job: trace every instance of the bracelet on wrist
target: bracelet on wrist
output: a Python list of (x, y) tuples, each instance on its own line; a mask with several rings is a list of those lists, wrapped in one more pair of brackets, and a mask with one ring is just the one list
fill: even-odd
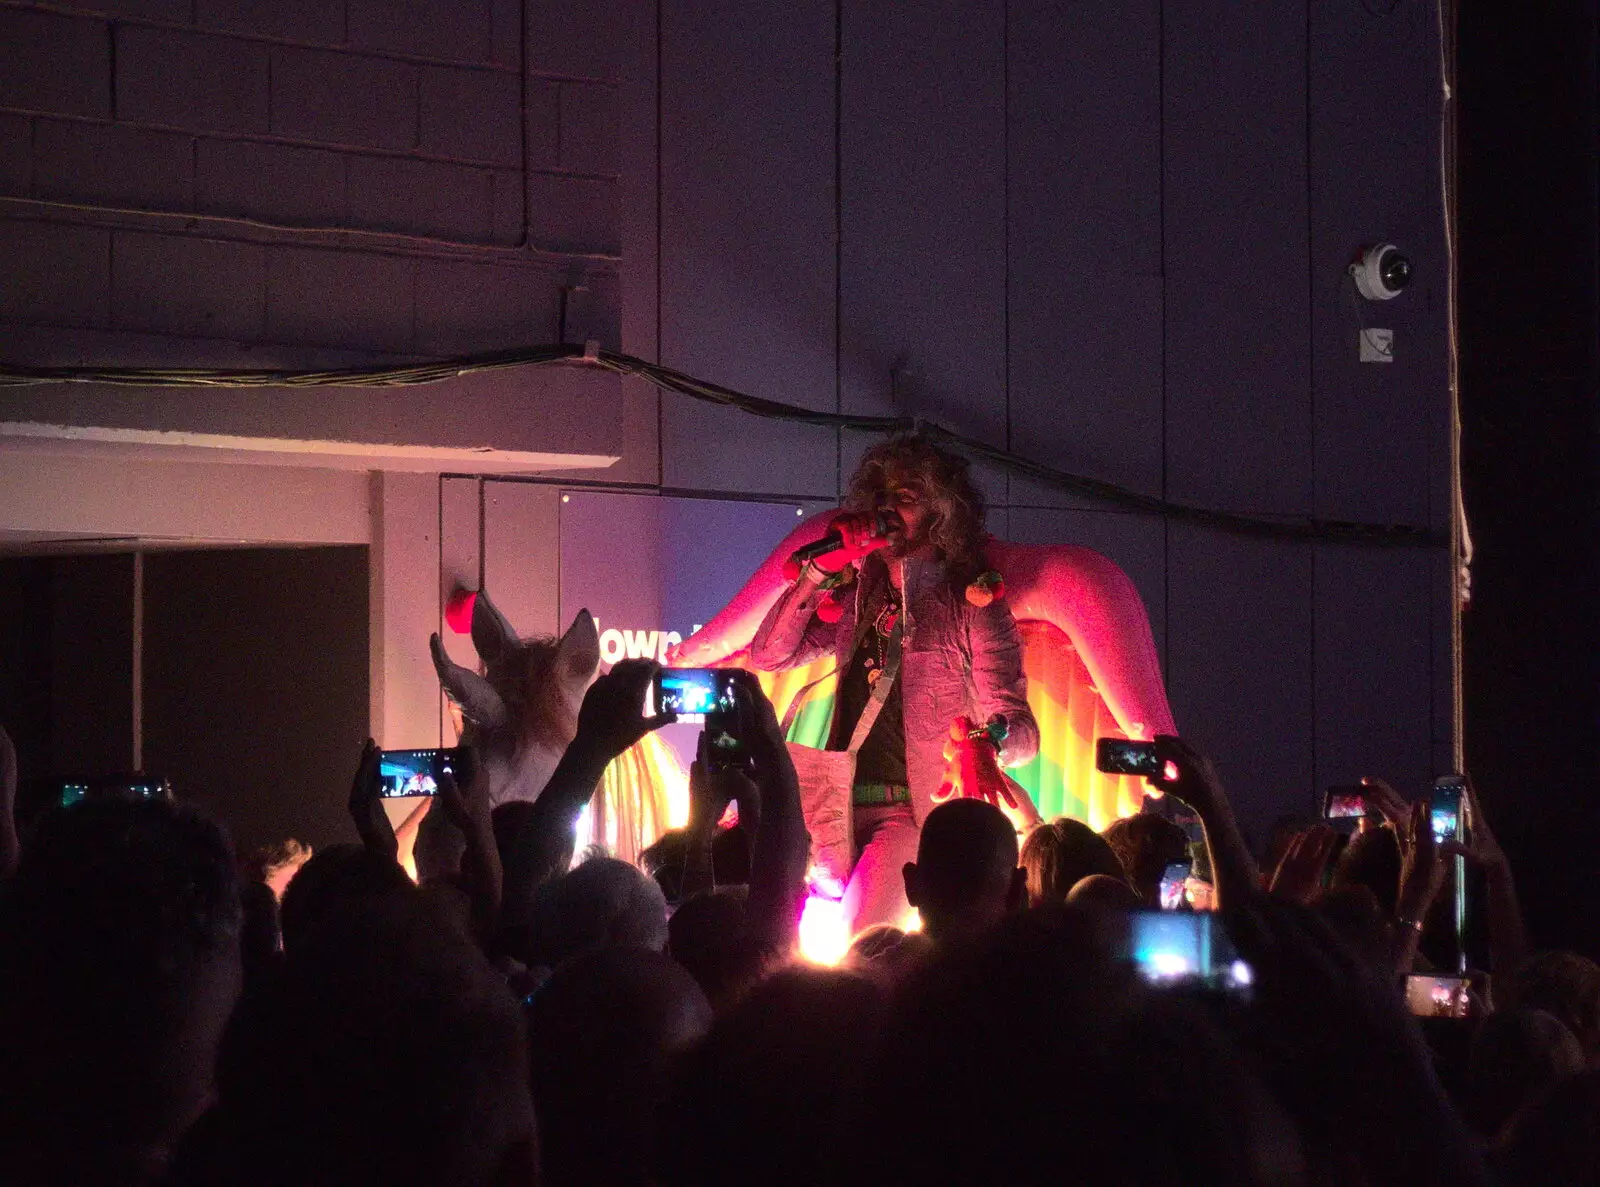
[(849, 583), (851, 578), (846, 575), (849, 571), (848, 564), (837, 571), (831, 572), (821, 567), (814, 560), (808, 562), (802, 571), (802, 576), (816, 584), (822, 591), (830, 591)]
[(1403, 926), (1412, 929), (1420, 936), (1424, 932), (1425, 928), (1424, 920), (1415, 920), (1402, 917), (1397, 921)]

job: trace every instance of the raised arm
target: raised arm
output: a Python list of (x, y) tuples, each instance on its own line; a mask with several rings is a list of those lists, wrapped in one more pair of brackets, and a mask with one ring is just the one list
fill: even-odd
[(1159, 735), (1155, 740), (1158, 754), (1164, 763), (1176, 768), (1177, 779), (1168, 779), (1165, 773), (1147, 780), (1159, 790), (1172, 794), (1195, 810), (1201, 821), (1212, 866), (1219, 907), (1225, 908), (1231, 902), (1246, 902), (1259, 886), (1259, 874), (1253, 857), (1245, 844), (1221, 780), (1212, 761), (1190, 745), (1171, 735)]
[(752, 666), (764, 671), (779, 671), (805, 665), (833, 650), (836, 636), (836, 624), (824, 623), (815, 613), (826, 595), (819, 571), (807, 565), (793, 585), (783, 591), (767, 613), (750, 644), (749, 656)]
[(753, 778), (759, 792), (760, 810), (752, 844), (750, 889), (746, 909), (746, 925), (753, 940), (762, 951), (786, 956), (796, 944), (811, 843), (801, 809), (798, 780), (773, 707), (753, 675), (742, 671), (736, 675), (741, 693), (741, 732), (752, 761)]
[(466, 843), (461, 862), (461, 877), (470, 899), (473, 922), (482, 937), (491, 935), (498, 920), (503, 894), (503, 870), (492, 827), (487, 773), (476, 763), (470, 780), (464, 787), (458, 784), (453, 774), (447, 772), (441, 775), (438, 798), (447, 818), (463, 833)]
[(645, 693), (659, 666), (648, 660), (623, 660), (589, 689), (580, 710), (576, 735), (567, 748), (519, 832), (504, 870), (504, 908), (509, 917), (520, 918), (540, 884), (563, 871), (571, 859), (577, 818), (592, 797), (608, 764), (650, 732), (677, 719), (674, 714), (644, 715)]
[(1529, 949), (1525, 925), (1510, 864), (1491, 828), (1472, 780), (1468, 779), (1469, 815), (1468, 846), (1446, 845), (1446, 849), (1465, 858), (1467, 862), (1483, 871), (1486, 881), (1490, 971), (1499, 976), (1509, 975), (1527, 957)]
[(348, 806), (349, 811), (363, 845), (368, 851), (398, 862), (398, 842), (379, 793), (380, 750), (373, 739), (367, 738), (352, 783)]

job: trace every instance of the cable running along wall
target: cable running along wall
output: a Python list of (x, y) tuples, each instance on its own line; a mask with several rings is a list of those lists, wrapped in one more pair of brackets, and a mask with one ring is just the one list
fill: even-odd
[(629, 355), (590, 346), (545, 346), (423, 363), (316, 371), (83, 367), (79, 368), (38, 368), (0, 363), (0, 386), (88, 382), (115, 386), (269, 388), (410, 386), (433, 383), (473, 373), (536, 366), (591, 366), (644, 379), (663, 390), (767, 418), (817, 426), (890, 434), (918, 431), (940, 443), (1066, 491), (1133, 510), (1247, 536), (1352, 545), (1395, 547), (1445, 547), (1450, 536), (1416, 525), (1368, 523), (1310, 517), (1265, 518), (1180, 504), (1090, 477), (1068, 473), (915, 417), (863, 416), (815, 411), (749, 395)]

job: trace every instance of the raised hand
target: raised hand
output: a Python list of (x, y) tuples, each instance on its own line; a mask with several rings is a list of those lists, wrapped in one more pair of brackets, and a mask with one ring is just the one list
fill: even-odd
[(941, 785), (933, 799), (936, 804), (957, 797), (981, 799), (996, 806), (1003, 805), (1017, 811), (1018, 804), (998, 765), (997, 750), (986, 734), (974, 737), (974, 728), (969, 718), (960, 715), (953, 720), (943, 751), (947, 765)]
[(697, 748), (697, 758), (691, 765), (689, 775), (689, 829), (711, 833), (723, 817), (734, 800), (747, 801), (757, 791), (754, 782), (738, 768), (719, 765), (713, 760), (712, 746), (706, 731), (702, 731)]
[(637, 659), (619, 661), (608, 674), (602, 675), (588, 691), (580, 708), (576, 736), (570, 748), (608, 764), (649, 733), (677, 720), (676, 714), (668, 712), (647, 716), (644, 712), (645, 694), (660, 666), (653, 661)]
[(461, 871), (470, 896), (474, 921), (483, 936), (491, 934), (502, 904), (504, 875), (492, 828), (488, 774), (482, 762), (474, 762), (471, 779), (462, 786), (451, 772), (441, 772), (437, 798), (448, 819), (464, 834), (466, 845), (461, 864)]
[(1154, 740), (1163, 768), (1161, 774), (1148, 777), (1148, 782), (1158, 790), (1170, 793), (1194, 809), (1201, 821), (1214, 875), (1217, 903), (1224, 905), (1255, 892), (1260, 882), (1254, 859), (1243, 839), (1218, 772), (1210, 759), (1188, 743), (1172, 735), (1158, 735)]
[(1312, 1109), (1316, 1128), (1338, 1134), (1365, 1173), (1363, 1181), (1375, 1184), (1452, 1184), (1461, 1187), (1481, 1187), (1489, 1181), (1475, 1147), (1437, 1081), (1427, 1049), (1391, 981), (1350, 954), (1325, 922), (1307, 908), (1272, 896), (1244, 894), (1222, 909), (1225, 923), (1239, 953), (1253, 968), (1260, 1041), (1267, 1047), (1264, 1065), (1293, 1110)]
[(380, 763), (381, 751), (373, 739), (367, 738), (351, 786), (348, 808), (364, 846), (370, 851), (398, 860), (398, 842), (380, 796)]
[(1360, 780), (1366, 789), (1368, 801), (1390, 825), (1398, 831), (1407, 829), (1411, 809), (1405, 800), (1388, 784), (1383, 780), (1375, 777), (1367, 777)]
[(1444, 885), (1449, 869), (1446, 852), (1434, 837), (1429, 806), (1425, 801), (1412, 806), (1406, 828), (1402, 833), (1403, 854), (1397, 912), (1400, 921), (1414, 930), (1421, 924)]
[(462, 784), (451, 771), (441, 772), (438, 782), (437, 800), (447, 819), (464, 832), (487, 825), (490, 821), (489, 782), (487, 772), (482, 763), (474, 761), (471, 765), (471, 779)]
[(812, 562), (817, 568), (830, 573), (838, 572), (848, 564), (858, 563), (864, 557), (888, 545), (889, 539), (887, 535), (877, 535), (874, 520), (870, 516), (847, 514), (836, 517), (829, 527), (840, 532), (844, 542), (840, 548), (816, 558)]
[(1171, 794), (1192, 807), (1203, 819), (1209, 811), (1228, 803), (1218, 771), (1210, 759), (1185, 741), (1173, 735), (1158, 735), (1154, 740), (1158, 756), (1163, 760), (1163, 772), (1159, 775), (1148, 776), (1147, 782), (1159, 791)]
[(1320, 824), (1296, 834), (1272, 876), (1269, 888), (1271, 893), (1303, 903), (1309, 902), (1321, 888), (1326, 867), (1340, 835), (1328, 825)]
[(1483, 872), (1486, 884), (1490, 966), (1495, 973), (1506, 973), (1520, 965), (1528, 953), (1526, 928), (1509, 862), (1497, 839), (1481, 806), (1475, 786), (1469, 777), (1467, 781), (1469, 839), (1467, 844), (1447, 843), (1441, 847), (1447, 854), (1460, 857)]

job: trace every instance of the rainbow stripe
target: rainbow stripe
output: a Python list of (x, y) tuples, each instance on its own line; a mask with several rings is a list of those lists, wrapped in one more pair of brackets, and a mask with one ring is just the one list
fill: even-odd
[[(1100, 737), (1125, 737), (1068, 637), (1054, 626), (1037, 620), (1019, 623), (1030, 706), (1041, 730), (1040, 752), (1033, 760), (1007, 772), (1029, 792), (1044, 820), (1066, 815), (1083, 820), (1099, 831), (1116, 819), (1138, 812), (1142, 803), (1145, 783), (1138, 777), (1105, 775), (1095, 770), (1095, 740)], [(789, 740), (808, 746), (824, 747), (829, 734), (837, 688), (837, 674), (812, 687), (788, 732)], [(791, 671), (758, 674), (781, 719), (795, 696), (826, 672), (834, 661), (830, 657)]]

